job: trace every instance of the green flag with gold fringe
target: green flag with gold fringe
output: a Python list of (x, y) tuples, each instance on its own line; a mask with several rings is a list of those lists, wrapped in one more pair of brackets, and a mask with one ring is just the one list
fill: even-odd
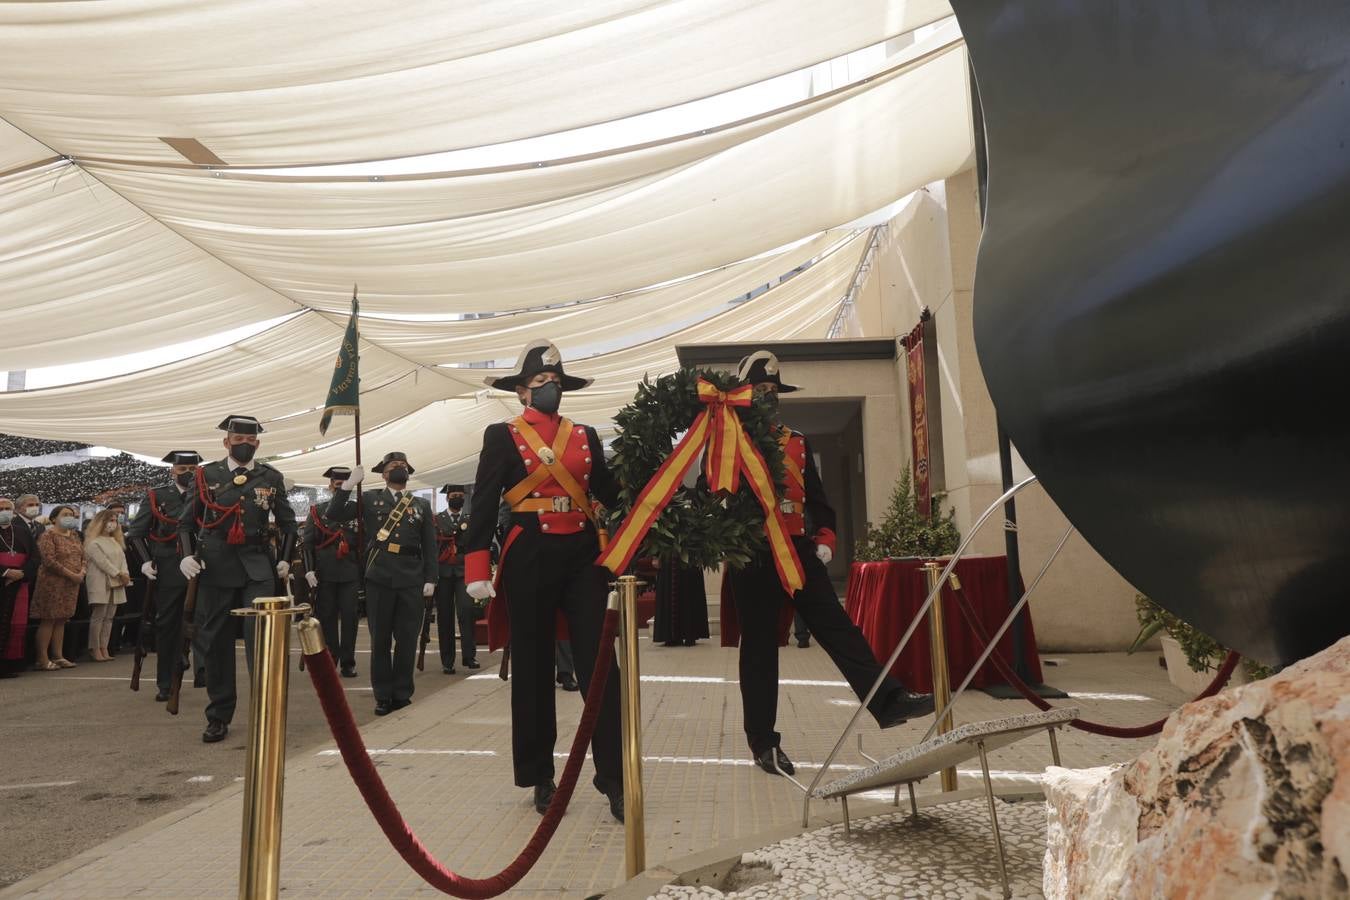
[(319, 428), (321, 436), (325, 434), (334, 415), (359, 415), (358, 299), (355, 286), (353, 290), (351, 315), (338, 353)]

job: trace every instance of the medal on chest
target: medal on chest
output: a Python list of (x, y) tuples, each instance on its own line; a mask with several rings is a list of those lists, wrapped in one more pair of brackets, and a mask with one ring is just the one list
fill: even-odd
[(243, 486), (247, 481), (247, 475), (243, 474), (240, 474), (233, 477), (233, 483), (237, 486)]

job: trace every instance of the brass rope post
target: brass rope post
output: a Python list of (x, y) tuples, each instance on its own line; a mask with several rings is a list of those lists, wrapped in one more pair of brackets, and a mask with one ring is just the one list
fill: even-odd
[(250, 714), (245, 772), (239, 885), (238, 896), (243, 900), (274, 900), (278, 897), (282, 826), (282, 813), (289, 672), (288, 662), (291, 618), (311, 610), (308, 604), (294, 606), (290, 597), (255, 598), (252, 608), (232, 609), (232, 615), (255, 617), (254, 663), (250, 697)]
[[(945, 709), (950, 701), (951, 689), (942, 601), (940, 592), (929, 610), (930, 652), (934, 701), (937, 709)], [(937, 591), (942, 567), (935, 561), (928, 561), (923, 567), (927, 580), (929, 593)], [(958, 779), (955, 767), (949, 767), (941, 770), (941, 783), (943, 792), (952, 792), (958, 789)], [(937, 732), (944, 735), (953, 729), (953, 715), (949, 710), (937, 724)]]
[(625, 575), (618, 578), (618, 603), (620, 615), (621, 717), (623, 763), (626, 877), (632, 879), (645, 869), (645, 837), (640, 698), (640, 678), (638, 642), (637, 600), (640, 583), (635, 576)]

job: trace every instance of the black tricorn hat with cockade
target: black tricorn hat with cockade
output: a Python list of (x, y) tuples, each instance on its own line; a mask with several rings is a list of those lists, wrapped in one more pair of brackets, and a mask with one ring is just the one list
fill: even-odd
[(410, 475), (415, 473), (415, 469), (408, 460), (406, 453), (398, 451), (392, 451), (385, 454), (381, 461), (372, 467), (371, 471), (376, 474), (382, 474), (389, 463), (397, 461), (404, 462)]
[(770, 383), (777, 385), (779, 393), (787, 393), (797, 391), (798, 387), (783, 383), (779, 374), (779, 364), (775, 355), (769, 350), (760, 350), (745, 357), (739, 362), (737, 376), (740, 381), (751, 384)]
[(531, 343), (523, 350), (517, 362), (517, 373), (507, 376), (486, 378), (485, 383), (491, 387), (505, 391), (513, 391), (518, 387), (526, 387), (533, 377), (542, 372), (551, 372), (559, 375), (561, 390), (570, 391), (583, 389), (592, 383), (594, 379), (569, 376), (564, 372), (560, 350), (549, 340), (540, 340)]

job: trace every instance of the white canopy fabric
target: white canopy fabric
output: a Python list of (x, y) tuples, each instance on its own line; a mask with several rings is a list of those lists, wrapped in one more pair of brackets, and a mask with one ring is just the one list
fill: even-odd
[(0, 120), (0, 178), (40, 161), (54, 159), (57, 155), (42, 143), (33, 139), (6, 122)]
[(581, 4), (530, 0), (329, 0), (321, 5), (304, 0), (123, 0), (95, 3), (38, 2), (0, 3), (0, 108), (8, 120), (64, 155), (138, 161), (183, 161), (161, 138), (191, 138), (229, 165), (273, 166), (347, 162), (424, 154), (545, 134), (694, 100), (799, 69), (914, 29), (951, 13), (945, 0), (855, 0), (833, 4), (810, 0), (593, 0)]
[[(590, 389), (566, 396), (563, 412), (576, 421), (596, 425), (602, 436), (613, 433), (612, 416), (632, 399), (638, 382), (645, 376), (657, 377), (675, 370), (679, 363), (673, 348), (681, 344), (738, 341), (751, 334), (759, 340), (824, 339), (867, 247), (869, 233), (858, 234), (808, 270), (729, 311), (651, 343), (575, 362), (565, 359), (567, 371), (597, 379)], [(444, 400), (363, 434), (363, 451), (374, 458), (393, 449), (407, 452), (416, 469), (414, 484), (433, 485), (445, 480), (472, 477), (467, 469), (479, 451), (483, 426), (519, 413), (515, 398), (502, 392), (481, 390), (472, 397)], [(319, 449), (281, 460), (277, 465), (288, 475), (303, 483), (321, 483), (322, 472), (332, 465), (351, 465), (355, 456), (353, 441), (348, 438)], [(471, 369), (483, 379), (503, 373)]]
[(191, 242), (298, 304), (341, 312), (352, 283), (360, 283), (364, 309), (373, 312), (472, 313), (520, 309), (603, 296), (728, 264), (854, 219), (965, 166), (973, 153), (966, 56), (954, 26), (908, 52), (908, 60), (871, 81), (716, 134), (698, 135), (660, 147), (616, 153), (548, 168), (380, 180), (284, 180), (200, 171), (128, 171), (90, 165), (91, 172)]

